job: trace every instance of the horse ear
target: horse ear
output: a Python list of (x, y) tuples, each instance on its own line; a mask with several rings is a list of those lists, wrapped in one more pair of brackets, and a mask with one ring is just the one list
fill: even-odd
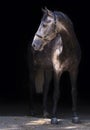
[(46, 6), (44, 10), (42, 7), (42, 12), (46, 13), (50, 16), (53, 16), (53, 12), (48, 9), (47, 8)]
[(53, 16), (53, 12), (50, 10), (46, 8), (48, 7), (45, 7), (45, 11), (46, 9), (47, 13), (49, 16)]
[(42, 8), (42, 12), (47, 13), (48, 11), (47, 7), (45, 5), (45, 9)]
[(48, 12), (46, 10), (42, 8), (42, 12), (44, 13)]

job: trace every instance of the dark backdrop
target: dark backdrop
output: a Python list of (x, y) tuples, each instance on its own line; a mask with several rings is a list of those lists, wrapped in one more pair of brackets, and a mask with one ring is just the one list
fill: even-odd
[[(47, 0), (31, 0), (33, 1), (25, 2), (27, 1), (21, 2), (11, 2), (3, 3), (2, 9), (1, 11), (2, 15), (1, 19), (2, 25), (1, 23), (2, 30), (1, 34), (2, 32), (1, 53), (1, 77), (0, 93), (0, 97), (5, 98), (12, 99), (10, 98), (15, 98), (15, 99), (23, 97), (26, 98), (27, 96), (28, 91), (27, 82), (27, 68), (26, 59), (27, 45), (28, 41), (32, 39), (37, 29), (40, 22), (40, 20), (42, 16), (41, 8), (44, 8), (45, 6), (50, 9), (53, 10), (63, 11), (65, 13), (70, 17), (73, 22), (76, 34), (80, 43), (81, 48), (82, 52), (82, 59), (81, 61), (79, 74), (78, 81), (78, 90), (80, 98), (86, 100), (90, 99), (90, 75), (89, 77), (90, 71), (90, 63), (89, 59), (90, 53), (90, 42), (89, 37), (90, 39), (89, 26), (89, 17), (90, 19), (89, 13), (89, 9), (87, 1), (81, 1), (81, 2), (77, 0), (68, 1), (64, 0), (51, 0), (53, 1)], [(65, 86), (62, 90), (64, 94), (62, 95), (66, 94), (65, 90)]]

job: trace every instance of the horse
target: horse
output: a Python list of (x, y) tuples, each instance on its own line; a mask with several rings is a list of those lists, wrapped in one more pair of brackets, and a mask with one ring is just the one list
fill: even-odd
[[(33, 62), (28, 65), (32, 64), (31, 71), (30, 81), (32, 86), (34, 85), (38, 86), (37, 84), (39, 84), (39, 93), (43, 91), (43, 112), (44, 116), (47, 116), (47, 95), (49, 90), (50, 82), (53, 75), (54, 83), (53, 100), (53, 104), (51, 122), (53, 124), (57, 124), (58, 122), (58, 120), (56, 114), (57, 110), (57, 106), (60, 94), (60, 86), (59, 82), (62, 74), (66, 71), (70, 73), (69, 74), (71, 82), (71, 86), (72, 104), (72, 122), (75, 123), (79, 123), (80, 121), (80, 119), (77, 113), (77, 80), (79, 68), (79, 66), (81, 58), (81, 51), (79, 43), (74, 30), (73, 24), (71, 20), (67, 15), (60, 11), (52, 11), (46, 8), (44, 9), (43, 10), (43, 16), (42, 18), (39, 26), (32, 41), (31, 49), (32, 54)], [(33, 79), (37, 80), (36, 81), (35, 85), (33, 82)], [(33, 97), (31, 93), (31, 100), (32, 98)], [(30, 57), (29, 60), (30, 62)], [(33, 77), (32, 75), (33, 73)]]

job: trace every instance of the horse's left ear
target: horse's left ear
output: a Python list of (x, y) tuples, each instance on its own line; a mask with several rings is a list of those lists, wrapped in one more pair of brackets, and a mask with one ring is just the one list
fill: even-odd
[(52, 17), (53, 16), (53, 12), (49, 10), (48, 10), (47, 14)]

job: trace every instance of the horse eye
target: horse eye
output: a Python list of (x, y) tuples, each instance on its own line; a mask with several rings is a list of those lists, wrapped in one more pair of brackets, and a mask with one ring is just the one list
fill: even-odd
[(44, 29), (46, 27), (48, 26), (45, 24), (43, 24)]

